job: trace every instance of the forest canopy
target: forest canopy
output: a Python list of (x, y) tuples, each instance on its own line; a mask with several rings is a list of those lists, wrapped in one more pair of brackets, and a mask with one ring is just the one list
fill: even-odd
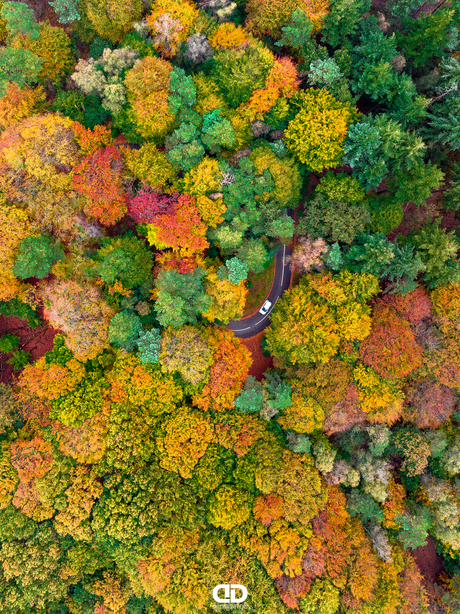
[(459, 614), (460, 608), (460, 10), (457, 0), (26, 0), (0, 1), (0, 612), (15, 614), (209, 614), (217, 608), (212, 589), (221, 584), (246, 587), (245, 609), (251, 614)]

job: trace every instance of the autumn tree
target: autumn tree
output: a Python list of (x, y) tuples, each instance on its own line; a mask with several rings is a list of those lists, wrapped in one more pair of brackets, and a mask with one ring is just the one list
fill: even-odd
[(170, 214), (157, 215), (153, 222), (148, 225), (148, 239), (150, 244), (154, 245), (160, 249), (171, 248), (181, 256), (193, 256), (196, 252), (200, 252), (207, 248), (209, 244), (205, 237), (206, 227), (198, 213), (194, 197), (186, 195), (180, 195)]
[(1, 266), (0, 279), (0, 299), (5, 301), (14, 298), (21, 291), (21, 285), (13, 270), (19, 246), (21, 242), (34, 233), (28, 216), (22, 209), (2, 203), (0, 206), (0, 259)]
[(134, 197), (129, 200), (128, 207), (128, 214), (138, 223), (152, 223), (155, 217), (162, 214), (169, 214), (177, 201), (178, 194), (169, 195), (164, 193), (159, 193), (154, 191), (145, 185)]
[(123, 165), (122, 156), (118, 149), (113, 146), (109, 146), (87, 157), (74, 169), (73, 182), (73, 188), (85, 197), (85, 205), (84, 210), (90, 217), (99, 221), (108, 227), (121, 219), (127, 210), (127, 202), (121, 179), (121, 174)]
[(418, 428), (436, 428), (446, 421), (455, 410), (458, 402), (458, 396), (455, 391), (442, 384), (429, 380), (425, 380), (415, 385), (410, 391), (405, 401), (409, 404), (407, 415), (415, 423)]
[(160, 465), (167, 470), (177, 472), (184, 478), (191, 478), (193, 468), (206, 451), (213, 438), (213, 427), (208, 416), (198, 410), (183, 406), (168, 417), (163, 424), (164, 433), (157, 438), (157, 444), (161, 454)]
[[(343, 146), (349, 125), (356, 117), (356, 110), (348, 103), (342, 103), (338, 101), (324, 89), (317, 90), (311, 89), (294, 97), (294, 103), (298, 111), (294, 118), (289, 124), (286, 133), (286, 141), (288, 149), (303, 163), (312, 171), (319, 171), (339, 165), (343, 154)], [(305, 139), (305, 134), (311, 135)]]
[(207, 340), (212, 350), (214, 363), (211, 367), (209, 379), (200, 393), (193, 397), (193, 401), (196, 406), (204, 410), (222, 411), (232, 408), (235, 400), (247, 376), (251, 362), (251, 356), (246, 347), (228, 330), (216, 327), (207, 329)]
[(353, 377), (358, 388), (359, 404), (362, 410), (366, 415), (366, 419), (371, 422), (391, 424), (400, 418), (403, 412), (404, 393), (400, 384), (392, 379), (380, 376), (373, 368), (358, 364), (353, 371)]
[(20, 168), (26, 171), (28, 175), (39, 181), (48, 181), (59, 173), (60, 169), (75, 165), (78, 159), (78, 149), (73, 128), (73, 123), (70, 119), (49, 114), (31, 116), (2, 133), (0, 144), (1, 157), (8, 167), (16, 171)]
[(282, 417), (278, 417), (278, 421), (285, 430), (291, 430), (300, 433), (310, 433), (321, 428), (324, 418), (324, 411), (319, 403), (313, 397), (309, 396), (305, 389), (306, 387), (301, 380), (291, 380), (288, 381), (292, 389), (291, 404), (284, 408)]
[(76, 357), (85, 360), (93, 358), (107, 346), (108, 331), (110, 318), (113, 314), (112, 310), (102, 299), (100, 293), (95, 287), (82, 285), (70, 280), (56, 280), (40, 289), (45, 303), (44, 316), (54, 328), (61, 330), (66, 336), (68, 347), (74, 352)]
[(209, 369), (213, 362), (212, 353), (207, 343), (203, 338), (201, 331), (190, 326), (184, 326), (175, 331), (174, 329), (165, 331), (161, 343), (161, 351), (159, 359), (160, 364), (166, 373), (178, 372), (184, 380), (193, 386), (197, 386), (209, 376)]
[(334, 277), (330, 273), (306, 276), (301, 279), (299, 285), (286, 292), (275, 308), (271, 316), (272, 324), (266, 333), (268, 348), (276, 358), (285, 360), (291, 363), (328, 362), (337, 351), (341, 340), (363, 340), (370, 332), (370, 310), (364, 302), (379, 290), (375, 276), (357, 276), (348, 272)]
[(323, 2), (308, 3), (303, 0), (290, 0), (286, 2), (278, 0), (271, 4), (268, 2), (258, 3), (254, 0), (250, 0), (247, 4), (248, 19), (247, 24), (250, 29), (258, 35), (267, 34), (276, 38), (280, 37), (282, 27), (288, 23), (292, 13), (297, 9), (303, 9), (310, 19), (320, 21), (328, 11), (328, 4)]
[(216, 491), (211, 496), (209, 501), (208, 516), (208, 520), (212, 525), (229, 530), (247, 520), (250, 516), (252, 505), (252, 497), (250, 493), (244, 490), (239, 489), (231, 485), (224, 484)]
[(61, 28), (51, 26), (49, 23), (43, 22), (39, 24), (39, 37), (35, 40), (29, 36), (24, 40), (20, 39), (14, 44), (29, 50), (37, 57), (42, 60), (41, 68), (37, 75), (37, 82), (43, 83), (49, 80), (56, 85), (60, 84), (61, 79), (70, 73), (73, 67), (75, 62), (70, 39), (66, 32)]
[(223, 197), (220, 192), (220, 188), (221, 172), (217, 160), (206, 157), (204, 157), (199, 164), (188, 171), (185, 175), (182, 184), (182, 188), (185, 193), (195, 196), (198, 211), (204, 223), (211, 227), (215, 227), (218, 224), (223, 221), (222, 215), (226, 209), (223, 203)]
[(159, 58), (148, 56), (126, 73), (125, 82), (128, 98), (137, 128), (142, 137), (150, 139), (162, 138), (167, 134), (172, 126), (173, 116), (169, 111), (168, 102), (169, 78), (172, 67), (170, 63)]
[(134, 23), (141, 18), (143, 6), (141, 0), (129, 0), (125, 6), (121, 7), (118, 3), (111, 0), (84, 0), (83, 5), (85, 13), (91, 25), (99, 36), (103, 39), (108, 40), (115, 44), (121, 42)]
[(36, 88), (20, 88), (15, 82), (10, 82), (5, 93), (0, 100), (0, 127), (4, 130), (26, 118), (34, 114), (45, 100), (44, 89), (40, 86)]
[(369, 335), (362, 343), (360, 347), (360, 356), (365, 364), (375, 369), (379, 375), (393, 379), (404, 378), (420, 366), (422, 358), (422, 350), (416, 342), (414, 332), (406, 321), (396, 315), (392, 310), (376, 307), (373, 313), (372, 327)]
[(203, 312), (204, 317), (212, 322), (216, 320), (226, 324), (232, 319), (237, 319), (242, 316), (244, 307), (246, 301), (247, 289), (244, 283), (244, 279), (240, 280), (236, 284), (231, 281), (229, 276), (220, 275), (216, 265), (209, 267), (207, 271), (204, 285), (207, 295), (211, 297), (212, 301), (208, 309)]
[(164, 57), (173, 57), (177, 53), (180, 43), (186, 40), (189, 31), (198, 16), (198, 12), (195, 6), (191, 2), (185, 1), (179, 2), (176, 0), (156, 0), (152, 5), (152, 12), (148, 15), (147, 20), (151, 30), (156, 50)]
[(6, 611), (10, 611), (15, 608), (26, 610), (32, 602), (42, 611), (51, 610), (58, 606), (67, 593), (67, 582), (59, 576), (59, 572), (64, 560), (64, 553), (51, 528), (42, 525), (34, 535), (25, 540), (16, 539), (3, 544), (0, 555), (3, 577), (3, 587), (0, 602), (1, 607)]

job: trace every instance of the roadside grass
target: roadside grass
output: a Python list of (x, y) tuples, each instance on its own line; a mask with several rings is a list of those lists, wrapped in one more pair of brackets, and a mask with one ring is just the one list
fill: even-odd
[(268, 268), (257, 274), (251, 273), (249, 274), (247, 283), (248, 287), (248, 291), (243, 316), (246, 316), (251, 314), (261, 307), (270, 290), (273, 279), (275, 258), (273, 258)]

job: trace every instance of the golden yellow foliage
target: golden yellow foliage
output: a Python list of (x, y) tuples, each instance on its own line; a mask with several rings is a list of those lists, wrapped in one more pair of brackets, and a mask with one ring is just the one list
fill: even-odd
[(0, 129), (5, 130), (11, 126), (32, 115), (40, 104), (44, 102), (46, 98), (45, 93), (41, 85), (34, 89), (28, 88), (19, 88), (16, 83), (11, 82), (8, 87), (5, 94), (0, 100)]
[(25, 238), (36, 234), (34, 231), (27, 214), (20, 208), (0, 202), (0, 300), (6, 301), (16, 297), (25, 286), (14, 274), (12, 270), (17, 256), (20, 242)]
[(213, 47), (232, 48), (237, 48), (248, 43), (249, 39), (244, 29), (240, 26), (235, 26), (235, 24), (231, 22), (223, 22), (218, 28), (216, 32), (209, 42)]
[(390, 424), (395, 421), (401, 416), (404, 399), (404, 394), (398, 383), (387, 378), (380, 377), (372, 368), (359, 365), (353, 370), (353, 376), (358, 386), (361, 409), (368, 414), (368, 421), (380, 423), (381, 422)]
[(185, 193), (196, 196), (196, 205), (201, 218), (206, 225), (213, 228), (223, 221), (222, 216), (226, 209), (223, 200), (223, 196), (220, 191), (221, 187), (220, 182), (222, 175), (217, 160), (205, 157), (199, 164), (186, 173), (182, 183), (182, 188)]

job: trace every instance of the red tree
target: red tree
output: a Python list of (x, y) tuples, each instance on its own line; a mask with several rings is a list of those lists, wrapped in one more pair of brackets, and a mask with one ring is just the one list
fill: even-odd
[(128, 205), (128, 214), (138, 223), (152, 223), (158, 215), (167, 215), (172, 213), (178, 198), (178, 194), (169, 195), (164, 193), (158, 193), (154, 191), (149, 186), (144, 185), (137, 195), (130, 199)]

